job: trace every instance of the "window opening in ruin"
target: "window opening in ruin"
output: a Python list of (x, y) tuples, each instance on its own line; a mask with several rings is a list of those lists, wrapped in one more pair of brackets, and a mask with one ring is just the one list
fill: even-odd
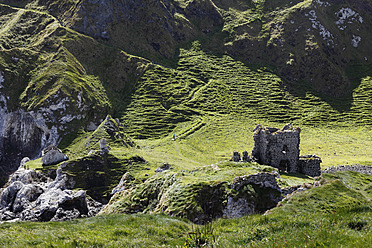
[(280, 171), (284, 171), (289, 172), (289, 160), (281, 160), (279, 164), (279, 169)]
[(288, 150), (288, 149), (287, 145), (284, 145), (282, 149), (282, 152), (285, 156), (287, 154)]

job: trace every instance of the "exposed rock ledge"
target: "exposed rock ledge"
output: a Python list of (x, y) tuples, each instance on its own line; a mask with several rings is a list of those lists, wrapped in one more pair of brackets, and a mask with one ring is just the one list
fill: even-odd
[(322, 171), (322, 173), (331, 173), (339, 171), (353, 171), (365, 174), (372, 175), (372, 166), (356, 165), (341, 165), (337, 166), (329, 167)]
[(74, 191), (70, 189), (76, 184), (63, 173), (61, 168), (57, 169), (55, 179), (46, 176), (40, 172), (33, 170), (26, 170), (21, 166), (15, 173), (11, 175), (8, 182), (4, 188), (0, 190), (0, 220), (5, 221), (53, 221), (68, 220), (76, 218), (92, 216), (96, 214), (102, 209), (103, 205), (88, 198), (84, 190)]

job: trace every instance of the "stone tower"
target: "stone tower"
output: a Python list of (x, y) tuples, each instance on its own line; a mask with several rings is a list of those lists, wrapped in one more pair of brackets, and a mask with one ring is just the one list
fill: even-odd
[(256, 159), (258, 163), (272, 166), (279, 169), (283, 171), (295, 173), (296, 172), (300, 172), (299, 165), (299, 156), (300, 152), (299, 148), (300, 140), (300, 128), (294, 128), (291, 124), (287, 124), (281, 129), (266, 127), (259, 125), (253, 130), (254, 134), (253, 135), (255, 145), (252, 151), (252, 156)]

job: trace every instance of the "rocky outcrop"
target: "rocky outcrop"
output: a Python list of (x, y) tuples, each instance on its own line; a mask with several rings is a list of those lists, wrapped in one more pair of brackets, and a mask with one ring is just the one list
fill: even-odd
[[(148, 212), (160, 212), (174, 216), (186, 218), (196, 223), (202, 224), (216, 218), (226, 217), (227, 218), (237, 218), (245, 215), (263, 212), (275, 206), (283, 198), (282, 191), (276, 182), (277, 173), (265, 173), (265, 172), (242, 176), (234, 178), (232, 182), (209, 182), (195, 180), (191, 181), (183, 182), (183, 178), (188, 178), (189, 175), (195, 177), (198, 169), (190, 172), (184, 171), (181, 173), (171, 173), (170, 171), (156, 174), (143, 183), (134, 183), (135, 179), (128, 174), (124, 175), (120, 183), (113, 193), (116, 193), (102, 212), (104, 213), (119, 212), (129, 213)], [(217, 173), (213, 168), (209, 168)], [(120, 206), (119, 210), (116, 206)]]
[(55, 179), (46, 176), (40, 172), (25, 169), (21, 166), (10, 178), (5, 188), (0, 191), (0, 220), (7, 221), (11, 220), (32, 221), (58, 221), (95, 215), (103, 206), (103, 205), (88, 198), (84, 190), (75, 191), (71, 190), (75, 183), (63, 173), (61, 168), (57, 169)]
[[(123, 50), (133, 53), (137, 51), (144, 51), (148, 57), (152, 57), (160, 55), (169, 58), (175, 56), (175, 49), (177, 42), (188, 40), (196, 32), (192, 30), (191, 24), (186, 18), (180, 18), (176, 13), (181, 10), (171, 1), (128, 0), (120, 1), (107, 0), (93, 1), (82, 0), (73, 17), (66, 21), (70, 27), (78, 31), (93, 37), (113, 46), (118, 47)], [(125, 40), (121, 37), (127, 37)]]
[(111, 193), (114, 195), (115, 194), (129, 188), (131, 184), (135, 179), (129, 172), (126, 172), (122, 177), (118, 185), (113, 189)]
[(45, 149), (43, 150), (42, 155), (42, 164), (46, 166), (50, 165), (54, 165), (66, 160), (68, 160), (68, 156), (63, 153), (62, 152), (62, 151), (55, 146), (54, 145), (50, 145)]
[(104, 138), (103, 138), (99, 140), (100, 151), (101, 155), (105, 154), (109, 152), (109, 149), (107, 145), (107, 140)]
[(57, 132), (55, 130), (48, 128), (43, 119), (38, 117), (39, 116), (32, 112), (26, 112), (22, 110), (16, 110), (18, 111), (8, 113), (6, 109), (2, 108), (0, 118), (0, 170), (2, 170), (5, 175), (15, 171), (18, 167), (20, 160), (24, 157), (28, 157), (33, 158), (40, 154), (42, 149), (46, 146), (47, 143), (53, 143), (57, 142), (58, 136)]

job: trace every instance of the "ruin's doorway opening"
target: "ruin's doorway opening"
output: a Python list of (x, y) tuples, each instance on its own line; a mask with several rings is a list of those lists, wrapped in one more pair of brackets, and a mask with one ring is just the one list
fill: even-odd
[(282, 171), (289, 172), (290, 168), (289, 167), (289, 160), (285, 159), (287, 160), (281, 160), (279, 164), (279, 170)]

